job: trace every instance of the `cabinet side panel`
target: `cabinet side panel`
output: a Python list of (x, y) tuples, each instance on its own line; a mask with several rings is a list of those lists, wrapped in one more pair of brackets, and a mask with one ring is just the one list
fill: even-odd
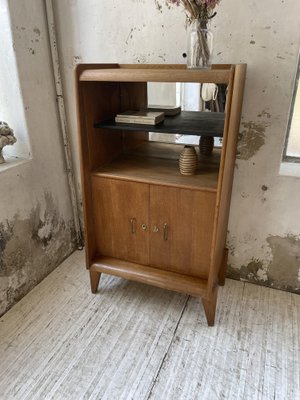
[(82, 84), (79, 82), (78, 77), (80, 70), (76, 69), (76, 94), (78, 135), (80, 154), (81, 179), (81, 183), (83, 207), (85, 242), (86, 268), (90, 268), (91, 262), (95, 255), (95, 244), (93, 227), (94, 228), (92, 216), (90, 211), (92, 206), (92, 196), (89, 178), (88, 167), (89, 163), (88, 150), (88, 144), (85, 120), (85, 107), (83, 99), (83, 93)]
[(79, 82), (79, 75), (84, 67), (82, 66), (76, 70), (77, 98), (77, 109), (79, 133), (79, 140), (81, 160), (81, 172), (82, 192), (84, 215), (85, 229), (86, 264), (88, 268), (95, 255), (96, 249), (94, 234), (94, 222), (92, 216), (92, 194), (90, 180), (90, 171), (102, 164), (104, 164), (119, 154), (122, 149), (122, 138), (119, 132), (114, 135), (110, 132), (95, 130), (93, 126), (94, 122), (100, 118), (104, 119), (109, 118), (111, 114), (118, 112), (120, 105), (120, 101), (119, 86), (113, 83), (83, 82)]
[(97, 254), (148, 265), (149, 261), (149, 241), (148, 220), (149, 186), (146, 184), (134, 183), (105, 178), (93, 177), (92, 180), (93, 204), (93, 215), (95, 226), (95, 235)]
[(214, 223), (216, 203), (216, 193), (198, 191), (194, 191), (192, 207), (192, 214), (191, 227), (193, 234), (192, 233), (191, 252), (191, 265), (190, 274), (202, 278), (207, 279), (208, 277), (211, 265), (211, 254), (212, 242)]
[(116, 131), (103, 129), (94, 129), (94, 122), (100, 122), (109, 119), (114, 118), (116, 114), (120, 111), (120, 97), (119, 84), (114, 82), (83, 82), (82, 86), (85, 114), (85, 134), (87, 138), (88, 165), (87, 168), (91, 171), (108, 162), (117, 157), (122, 151), (122, 134), (120, 131)]
[[(139, 110), (147, 106), (147, 82), (120, 82), (121, 104), (121, 111), (134, 110)], [(126, 151), (136, 147), (148, 140), (148, 132), (140, 131), (139, 132), (133, 131), (129, 132), (124, 130), (123, 134), (124, 142), (124, 151)]]
[(234, 79), (232, 85), (232, 94), (230, 107), (230, 111), (227, 116), (228, 120), (228, 128), (224, 135), (220, 174), (218, 185), (218, 193), (217, 208), (218, 212), (215, 221), (215, 229), (212, 253), (212, 267), (209, 278), (209, 290), (212, 290), (217, 281), (218, 272), (221, 265), (226, 239), (232, 187), (236, 152), (236, 147), (241, 115), (242, 103), (246, 70), (246, 64), (235, 65)]
[(150, 261), (151, 265), (175, 272), (202, 278), (207, 279), (210, 265), (210, 255), (216, 197), (215, 193), (204, 192), (195, 190), (180, 189), (151, 185), (150, 190), (150, 219), (151, 229), (150, 252)]

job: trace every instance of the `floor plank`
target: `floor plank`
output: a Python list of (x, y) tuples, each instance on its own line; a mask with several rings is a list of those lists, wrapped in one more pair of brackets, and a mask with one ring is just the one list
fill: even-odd
[(153, 388), (150, 398), (155, 399), (161, 398), (174, 400), (193, 399), (213, 400), (222, 399), (238, 399), (242, 400), (267, 399), (289, 400), (300, 399), (299, 372), (299, 312), (295, 308), (292, 300), (296, 295), (253, 285), (237, 282), (226, 280), (226, 286), (221, 290), (217, 307), (218, 313), (215, 327), (211, 328), (202, 327), (201, 321), (194, 318), (198, 305), (198, 300), (190, 299), (186, 311), (181, 320), (175, 337), (158, 379)]
[[(105, 398), (114, 399), (127, 398), (139, 388), (144, 387), (146, 392), (152, 384), (152, 379), (161, 364), (162, 358), (171, 341), (180, 316), (187, 300), (187, 296), (181, 296), (174, 293), (108, 276), (103, 276), (99, 293), (95, 295), (90, 293), (88, 275), (81, 264), (73, 263), (61, 266), (67, 277), (66, 290), (62, 292), (50, 291), (46, 302), (42, 300), (34, 313), (28, 312), (24, 319), (25, 330), (22, 324), (10, 333), (9, 339), (1, 334), (5, 341), (1, 355), (0, 392), (5, 399), (37, 399), (52, 398), (56, 399), (93, 398)], [(36, 294), (29, 296), (29, 305), (25, 297), (16, 310), (34, 308), (39, 301), (39, 294), (37, 289)], [(13, 308), (3, 319), (2, 325), (4, 333), (6, 324), (11, 326), (14, 318)], [(73, 279), (69, 274), (72, 267)], [(61, 285), (62, 281), (58, 279), (57, 285)], [(41, 286), (43, 293), (45, 280)], [(56, 303), (60, 304), (59, 310)]]
[(300, 303), (297, 295), (245, 283), (229, 280), (219, 291), (215, 327), (207, 327), (201, 300), (102, 274), (98, 294), (91, 294), (88, 274), (84, 267), (84, 253), (76, 252), (0, 319), (0, 400), (17, 399), (53, 399), (166, 400), (213, 399), (246, 400), (296, 400), (300, 399), (300, 375), (299, 371), (300, 347)]

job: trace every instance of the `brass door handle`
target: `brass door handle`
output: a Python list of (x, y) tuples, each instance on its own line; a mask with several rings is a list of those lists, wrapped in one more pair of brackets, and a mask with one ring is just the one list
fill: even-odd
[(163, 229), (163, 237), (166, 242), (168, 239), (168, 234), (169, 228), (167, 223), (165, 223)]
[(131, 233), (134, 234), (136, 233), (136, 218), (131, 218), (130, 222), (131, 226)]
[(153, 231), (155, 233), (157, 233), (159, 230), (159, 228), (155, 225), (154, 224)]

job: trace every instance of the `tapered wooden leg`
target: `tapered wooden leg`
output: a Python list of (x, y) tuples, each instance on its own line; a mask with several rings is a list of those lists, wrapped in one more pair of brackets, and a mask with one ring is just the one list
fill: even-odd
[(208, 325), (209, 326), (214, 326), (215, 319), (215, 315), (217, 299), (217, 289), (216, 287), (209, 299), (206, 299), (202, 298), (202, 302), (204, 309)]
[(101, 273), (96, 271), (89, 271), (90, 275), (90, 279), (91, 289), (92, 293), (96, 293), (97, 291), (100, 279)]
[(223, 256), (219, 272), (218, 278), (219, 284), (220, 286), (224, 286), (225, 282), (226, 275), (227, 269), (228, 253), (228, 249), (226, 248), (224, 248)]

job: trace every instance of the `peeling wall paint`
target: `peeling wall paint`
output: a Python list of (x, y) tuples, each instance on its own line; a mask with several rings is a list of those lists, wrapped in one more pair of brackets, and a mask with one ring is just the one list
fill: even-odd
[(3, 277), (7, 283), (3, 287), (0, 283), (0, 316), (17, 301), (21, 298), (47, 275), (62, 261), (70, 254), (75, 247), (74, 225), (72, 220), (67, 222), (57, 213), (57, 207), (53, 201), (51, 194), (46, 192), (44, 197), (45, 203), (45, 211), (39, 202), (31, 211), (28, 218), (22, 218), (16, 213), (12, 219), (0, 222), (0, 281)]
[(253, 258), (247, 265), (243, 265), (239, 268), (233, 268), (230, 264), (228, 267), (228, 276), (233, 279), (244, 280), (254, 283), (258, 283), (262, 285), (267, 286), (300, 294), (300, 237), (296, 237), (291, 235), (286, 237), (273, 236), (267, 237), (267, 242), (271, 250), (271, 260), (266, 263), (266, 260), (261, 260)]
[(248, 160), (255, 155), (258, 150), (265, 144), (265, 135), (266, 127), (269, 125), (265, 123), (256, 123), (252, 121), (248, 122), (241, 122), (241, 128), (238, 140), (237, 157), (244, 160)]
[[(7, 4), (10, 15), (5, 15), (9, 20), (11, 32), (11, 41), (7, 45), (13, 46), (16, 68), (16, 75), (11, 81), (15, 84), (18, 97), (17, 103), (14, 96), (10, 97), (11, 90), (5, 91), (7, 109), (13, 114), (13, 126), (17, 135), (27, 131), (31, 146), (31, 159), (4, 169), (0, 168), (1, 191), (0, 198), (0, 316), (47, 275), (65, 258), (75, 250), (73, 219), (62, 146), (50, 55), (44, 5), (42, 1), (32, 0), (22, 2), (12, 0), (1, 3), (0, 12), (3, 11), (2, 5)], [(4, 64), (11, 58), (4, 56)], [(9, 70), (10, 66), (5, 64), (5, 68)]]
[(273, 258), (268, 268), (268, 276), (272, 286), (300, 293), (300, 237), (296, 237), (291, 235), (292, 236), (282, 237), (278, 236), (268, 237), (267, 240), (272, 252)]

